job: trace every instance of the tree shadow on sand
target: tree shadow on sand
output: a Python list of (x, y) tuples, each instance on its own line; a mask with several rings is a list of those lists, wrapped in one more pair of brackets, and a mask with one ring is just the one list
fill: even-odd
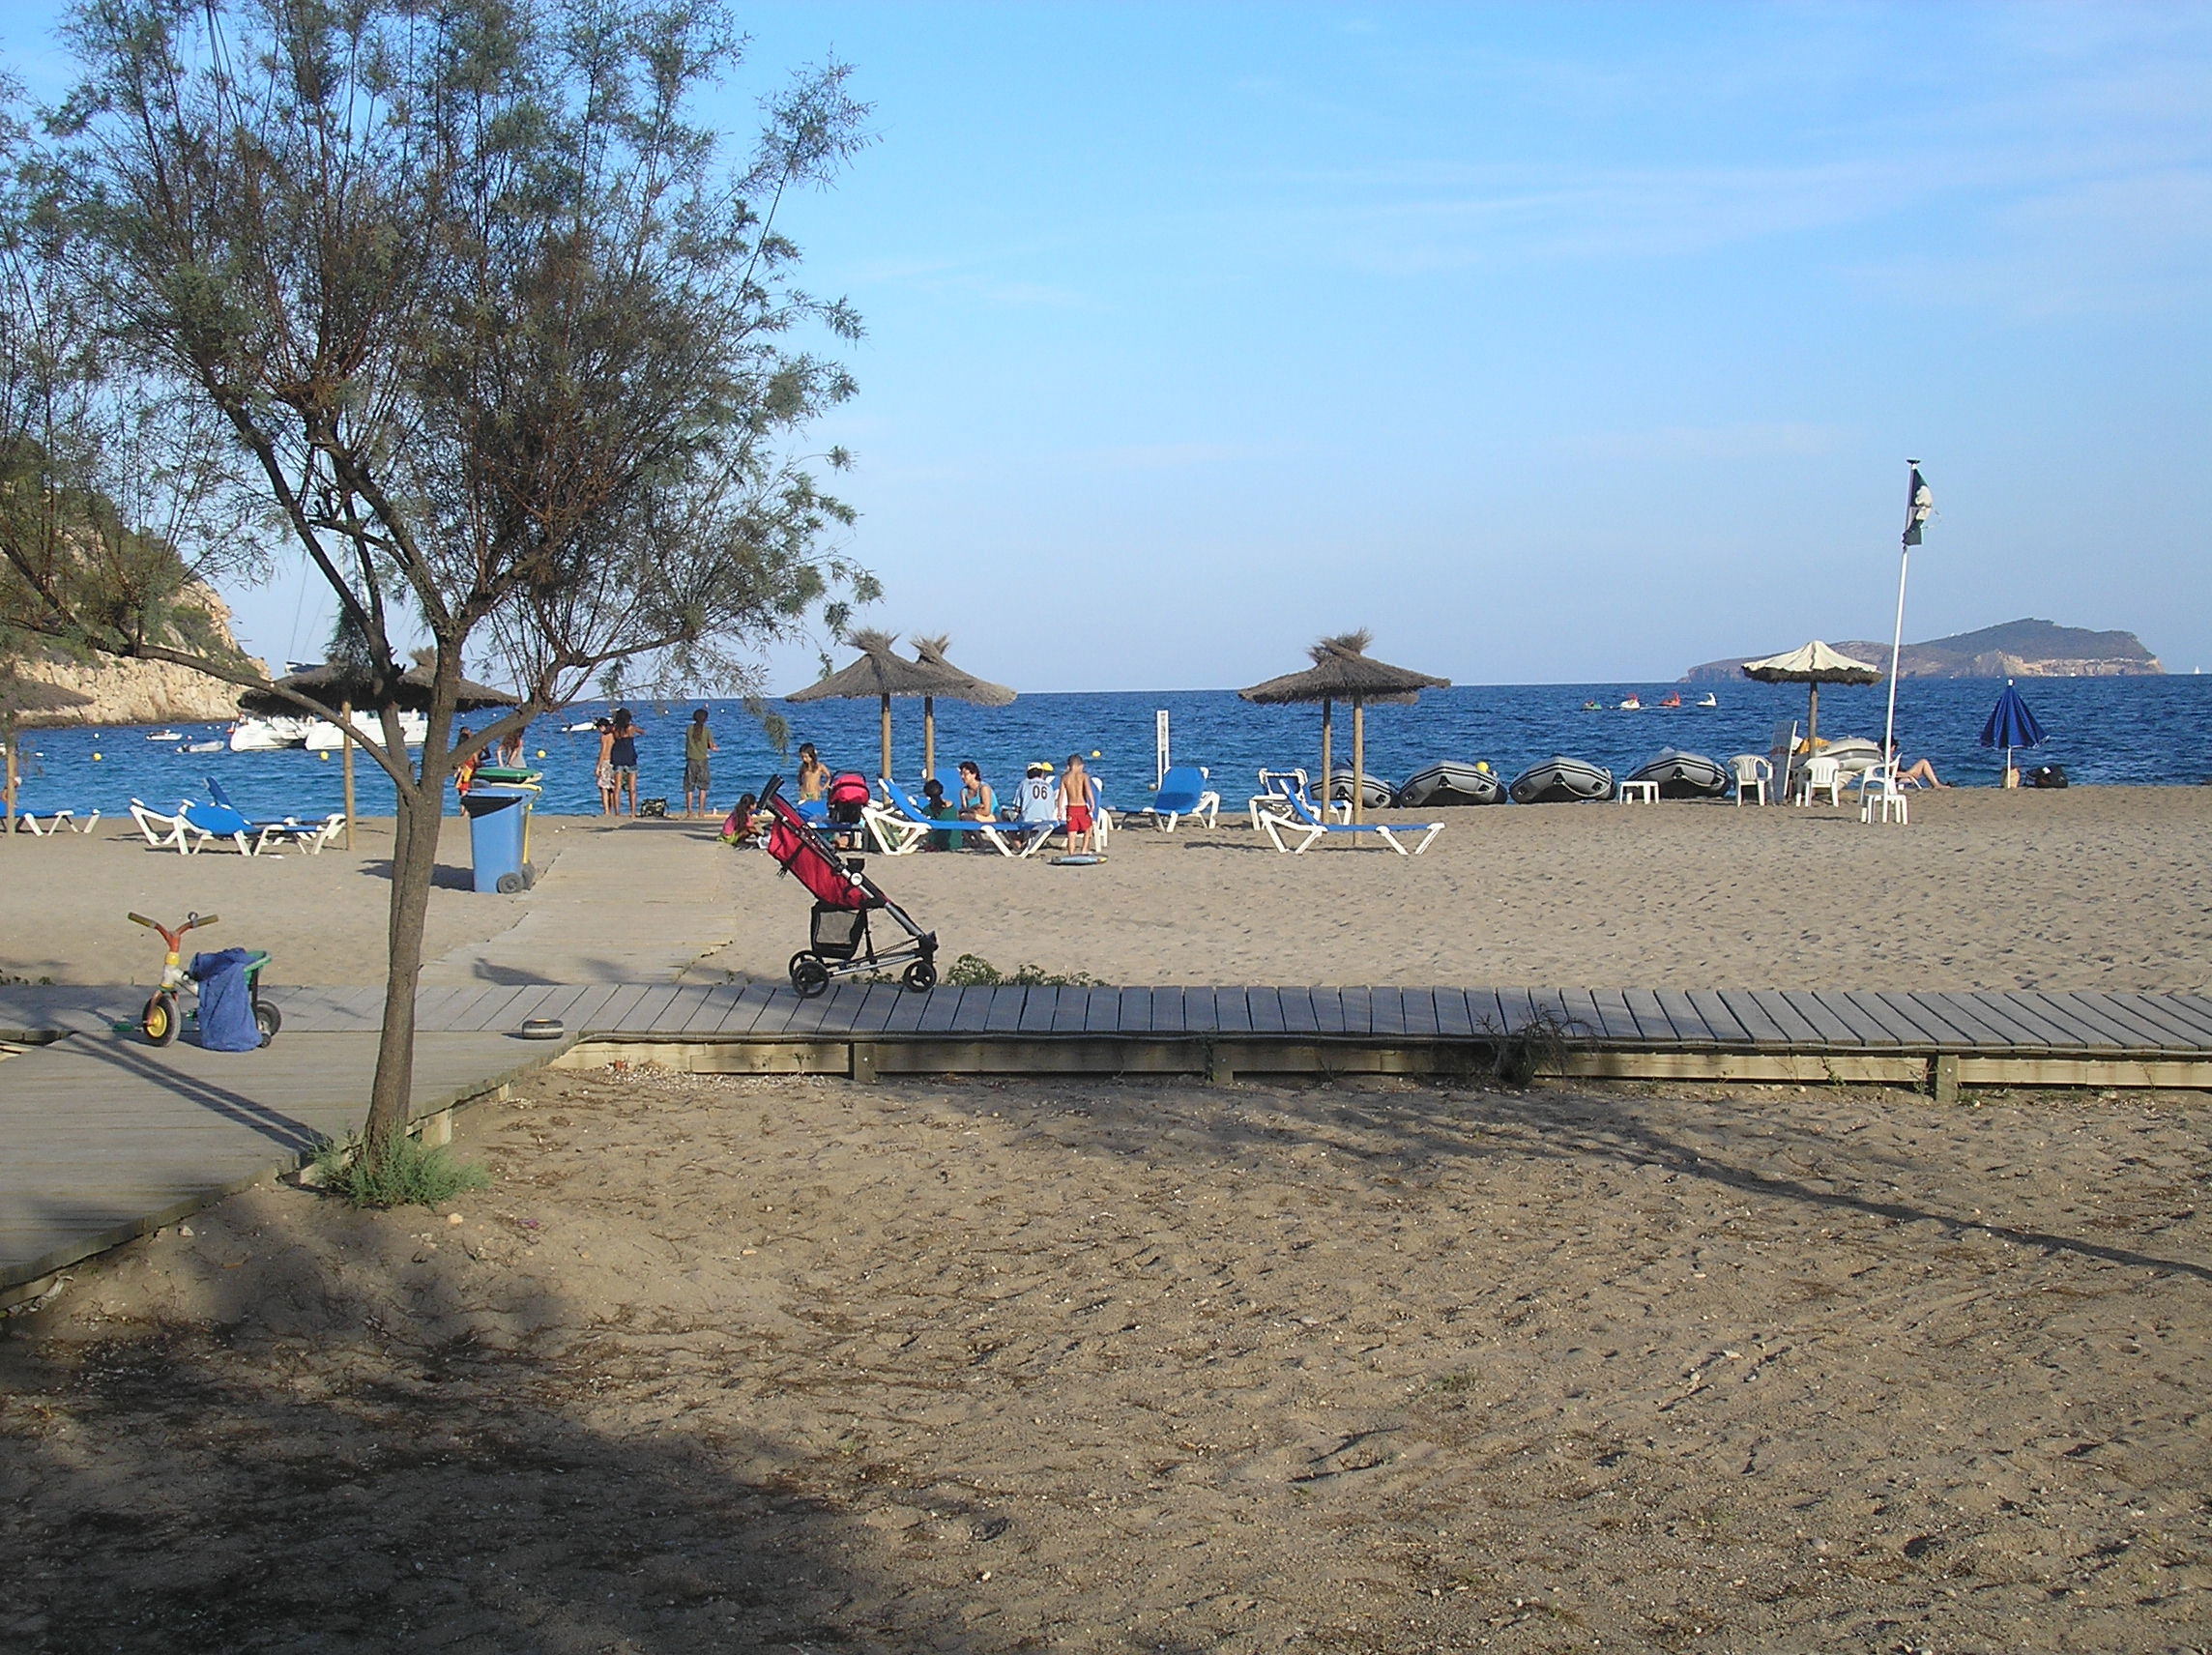
[[(359, 1651), (422, 1648), (508, 1655), (528, 1652), (885, 1647), (999, 1647), (969, 1637), (951, 1595), (879, 1570), (888, 1542), (800, 1485), (820, 1449), (681, 1421), (682, 1403), (596, 1369), (587, 1340), (560, 1353), (533, 1353), (536, 1331), (555, 1320), (588, 1329), (588, 1315), (545, 1300), (522, 1304), (474, 1335), (450, 1336), (453, 1309), (428, 1278), (409, 1280), (400, 1256), (335, 1258), (299, 1225), (267, 1227), (240, 1268), (211, 1258), (184, 1315), (162, 1323), (97, 1324), (92, 1315), (27, 1317), (0, 1338), (0, 1526), (10, 1587), (0, 1603), (0, 1646), (22, 1651)], [(940, 1489), (903, 1492), (940, 1514), (961, 1503)], [(978, 1544), (1005, 1530), (983, 1514), (973, 1520)], [(225, 1233), (208, 1228), (201, 1246), (220, 1250)]]

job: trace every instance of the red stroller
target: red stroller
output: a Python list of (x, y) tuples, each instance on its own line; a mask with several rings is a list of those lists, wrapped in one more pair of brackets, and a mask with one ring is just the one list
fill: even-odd
[[(766, 844), (769, 854), (786, 872), (795, 875), (813, 896), (810, 947), (792, 956), (788, 969), (793, 987), (801, 997), (810, 998), (824, 993), (833, 978), (883, 969), (908, 960), (900, 978), (907, 989), (922, 993), (937, 984), (936, 934), (924, 932), (864, 874), (861, 858), (844, 857), (780, 795), (781, 775), (771, 777), (763, 789), (759, 805), (775, 817)], [(870, 934), (869, 915), (882, 911), (907, 934), (907, 939), (878, 953)]]

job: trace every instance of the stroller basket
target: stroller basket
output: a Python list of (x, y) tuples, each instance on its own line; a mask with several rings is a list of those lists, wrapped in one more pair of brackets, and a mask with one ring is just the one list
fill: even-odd
[[(900, 979), (909, 990), (923, 992), (936, 984), (936, 934), (925, 932), (867, 876), (859, 858), (846, 858), (780, 795), (782, 776), (771, 776), (761, 792), (761, 806), (775, 818), (766, 845), (771, 858), (813, 896), (809, 947), (793, 956), (788, 972), (795, 990), (807, 999), (825, 992), (833, 978), (905, 964)], [(900, 940), (879, 949), (870, 931), (871, 916), (880, 913), (905, 934)]]
[(818, 902), (813, 909), (811, 935), (812, 952), (826, 960), (844, 961), (850, 959), (862, 948), (867, 937), (867, 911), (830, 907)]

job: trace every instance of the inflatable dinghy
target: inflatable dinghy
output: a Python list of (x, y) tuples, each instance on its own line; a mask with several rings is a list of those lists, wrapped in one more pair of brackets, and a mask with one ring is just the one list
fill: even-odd
[(1433, 764), (1411, 777), (1399, 792), (1396, 804), (1406, 808), (1497, 804), (1506, 802), (1506, 791), (1502, 779), (1485, 768), (1448, 760)]
[[(1369, 773), (1364, 776), (1361, 790), (1360, 802), (1363, 809), (1386, 809), (1392, 804), (1396, 794), (1389, 784)], [(1349, 802), (1352, 798), (1353, 772), (1348, 769), (1332, 769), (1329, 786), (1329, 797), (1332, 801)]]
[(1614, 778), (1612, 772), (1584, 761), (1562, 755), (1556, 756), (1529, 769), (1514, 779), (1507, 790), (1514, 802), (1525, 804), (1609, 799), (1614, 794)]
[(1838, 761), (1840, 774), (1848, 779), (1880, 763), (1880, 745), (1868, 738), (1842, 738), (1832, 741), (1822, 740), (1820, 750), (1821, 756), (1832, 757)]
[(1667, 748), (1631, 773), (1627, 780), (1656, 784), (1658, 798), (1674, 799), (1713, 798), (1723, 796), (1733, 783), (1730, 770), (1707, 756)]

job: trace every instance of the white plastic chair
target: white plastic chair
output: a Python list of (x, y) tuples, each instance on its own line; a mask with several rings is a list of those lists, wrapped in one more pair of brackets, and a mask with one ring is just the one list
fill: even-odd
[(1800, 805), (1812, 804), (1819, 793), (1825, 791), (1832, 804), (1840, 806), (1841, 774), (1839, 761), (1824, 755), (1818, 755), (1808, 759), (1803, 766), (1803, 776), (1798, 800)]
[(1747, 791), (1756, 793), (1758, 804), (1763, 805), (1768, 802), (1767, 785), (1775, 770), (1770, 760), (1755, 754), (1738, 754), (1731, 760), (1734, 780), (1736, 806), (1741, 807)]
[(1860, 778), (1862, 824), (1874, 822), (1877, 818), (1885, 823), (1893, 819), (1901, 825), (1908, 825), (1908, 809), (1906, 796), (1898, 784), (1894, 765), (1877, 765), (1863, 772)]

